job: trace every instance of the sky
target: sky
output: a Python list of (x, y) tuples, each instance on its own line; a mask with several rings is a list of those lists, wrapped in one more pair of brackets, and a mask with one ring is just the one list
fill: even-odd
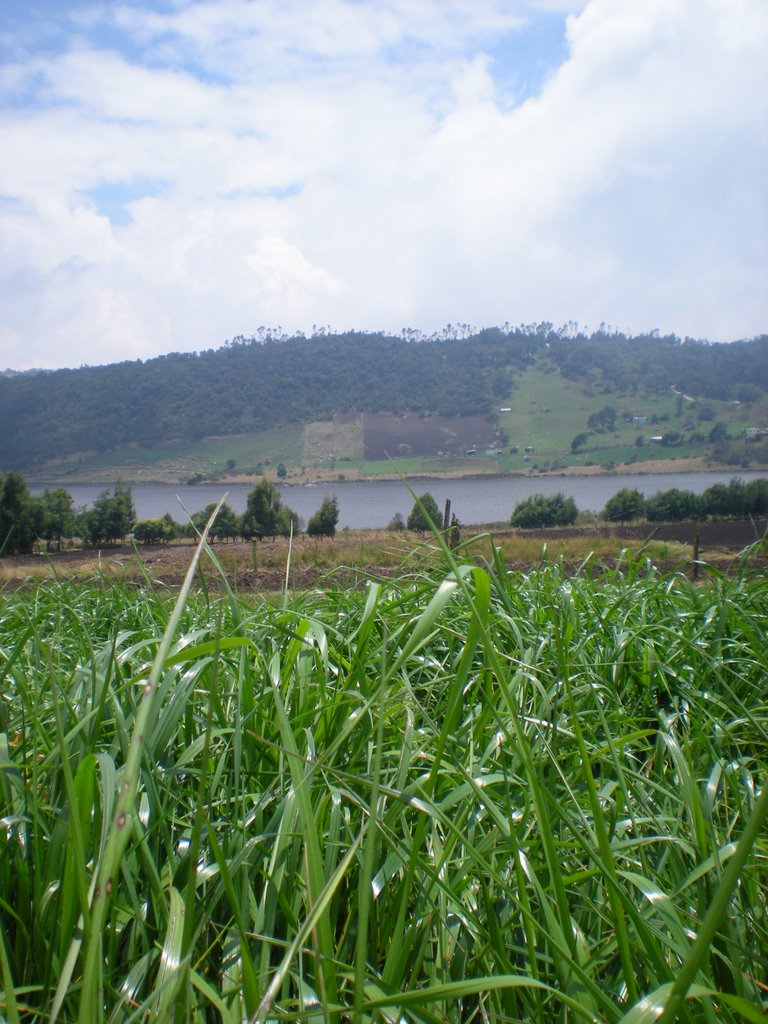
[(768, 332), (768, 3), (764, 0), (432, 0), (0, 0), (0, 367), (23, 369), (97, 364), (212, 348), (262, 327), (311, 334), (319, 329), (433, 333), (448, 324), (576, 323), (586, 331), (604, 325), (633, 334), (654, 330), (721, 342)]

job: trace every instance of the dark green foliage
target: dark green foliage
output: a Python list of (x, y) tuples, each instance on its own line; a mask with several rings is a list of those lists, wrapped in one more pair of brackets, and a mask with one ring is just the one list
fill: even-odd
[(600, 433), (607, 431), (613, 431), (615, 428), (617, 413), (615, 408), (610, 405), (606, 405), (598, 412), (591, 414), (588, 419), (587, 424), (590, 430)]
[(713, 485), (705, 490), (699, 498), (700, 510), (702, 514), (715, 518), (722, 517), (737, 517), (743, 515), (745, 511), (745, 490), (743, 482), (737, 479), (732, 479), (728, 485), (719, 483)]
[(264, 476), (251, 490), (248, 495), (246, 509), (240, 521), (240, 532), (245, 539), (259, 539), (269, 536), (288, 535), (292, 528), (296, 532), (298, 525), (298, 515), (282, 504), (279, 489), (268, 479)]
[(251, 490), (248, 495), (246, 508), (241, 521), (241, 531), (244, 539), (259, 538), (270, 535), (276, 535), (277, 510), (280, 505), (280, 497), (277, 488), (264, 476)]
[(700, 497), (700, 512), (713, 518), (723, 517), (762, 516), (768, 514), (768, 478), (756, 478), (745, 484), (739, 479), (732, 479), (727, 485), (719, 483), (707, 488)]
[(300, 519), (299, 514), (285, 505), (281, 504), (277, 513), (276, 526), (277, 536), (288, 537), (293, 533), (294, 535), (300, 533)]
[(657, 493), (646, 501), (645, 512), (646, 516), (650, 521), (665, 522), (680, 521), (699, 517), (702, 506), (700, 497), (691, 491), (672, 488)]
[(166, 543), (173, 538), (174, 534), (173, 528), (169, 526), (163, 518), (148, 518), (137, 522), (134, 527), (133, 531), (134, 539), (141, 544), (155, 544)]
[(744, 512), (750, 515), (764, 516), (768, 514), (768, 478), (757, 478), (748, 482), (744, 488)]
[(42, 537), (47, 541), (49, 548), (54, 545), (60, 550), (63, 539), (72, 537), (74, 533), (75, 519), (75, 511), (72, 496), (63, 488), (59, 487), (51, 491), (46, 489), (42, 495), (43, 521)]
[(646, 391), (667, 392), (674, 383), (686, 394), (717, 400), (734, 400), (747, 380), (763, 396), (768, 390), (768, 334), (749, 341), (715, 344), (688, 338), (683, 342), (673, 335), (661, 337), (656, 333), (634, 337), (598, 331), (591, 336), (568, 337), (559, 332), (548, 335), (548, 356), (566, 377), (573, 379), (588, 377), (597, 368), (605, 382), (614, 387), (636, 392)]
[(111, 544), (126, 537), (131, 530), (135, 519), (135, 511), (133, 503), (131, 487), (119, 481), (112, 492), (108, 489), (103, 490), (90, 509), (80, 511), (77, 516), (75, 528), (84, 541), (93, 546), (105, 543)]
[(311, 536), (334, 536), (339, 516), (338, 500), (334, 494), (324, 499), (319, 509), (311, 516), (307, 525), (307, 533)]
[(442, 517), (435, 500), (430, 493), (426, 492), (420, 496), (417, 503), (415, 503), (407, 519), (407, 527), (412, 530), (423, 532), (431, 530), (433, 525), (440, 530), (442, 523)]
[(723, 422), (717, 421), (710, 430), (707, 437), (708, 443), (713, 445), (729, 439), (729, 435), (727, 427)]
[(551, 497), (541, 494), (535, 494), (517, 505), (509, 521), (514, 528), (540, 528), (574, 524), (578, 515), (578, 510), (573, 498), (565, 496), (561, 491)]
[(623, 488), (608, 500), (603, 511), (603, 518), (612, 522), (626, 522), (642, 517), (645, 511), (645, 500), (643, 494), (636, 489)]
[(571, 442), (571, 450), (574, 454), (582, 447), (585, 445), (590, 436), (590, 432), (584, 431), (586, 432), (581, 432), (574, 437)]
[(42, 503), (31, 496), (25, 478), (16, 472), (10, 472), (3, 478), (0, 474), (0, 552), (7, 555), (31, 552), (35, 539), (42, 534), (43, 520)]
[[(224, 502), (211, 528), (209, 535), (212, 540), (233, 540), (241, 536), (242, 522), (228, 503)], [(201, 532), (218, 504), (212, 501), (204, 509), (192, 515), (192, 522), (197, 532)]]

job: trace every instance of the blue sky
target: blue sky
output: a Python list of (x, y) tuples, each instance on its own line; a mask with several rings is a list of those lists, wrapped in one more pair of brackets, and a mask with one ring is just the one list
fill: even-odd
[(0, 233), (0, 367), (73, 366), (213, 347), (262, 325), (309, 332), (314, 325), (371, 330), (437, 330), (450, 321), (482, 326), (545, 320), (732, 340), (768, 331), (768, 73), (768, 5), (762, 0), (310, 0), (138, 0), (124, 3), (54, 0), (5, 0), (0, 8)]

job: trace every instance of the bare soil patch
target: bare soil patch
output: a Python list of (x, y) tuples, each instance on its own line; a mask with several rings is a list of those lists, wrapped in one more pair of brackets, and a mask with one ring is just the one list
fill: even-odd
[(446, 417), (438, 415), (421, 416), (410, 413), (395, 415), (391, 413), (376, 413), (364, 415), (364, 432), (365, 458), (371, 460), (382, 460), (388, 457), (437, 455), (441, 451), (452, 455), (463, 454), (469, 449), (483, 450), (494, 441), (494, 429), (490, 421), (484, 416)]
[[(160, 585), (177, 587), (184, 578), (194, 550), (191, 540), (173, 544), (141, 547), (140, 562), (132, 546), (116, 546), (99, 550), (81, 549), (0, 559), (0, 587), (15, 587), (34, 579), (55, 578), (89, 581), (102, 575), (142, 583), (145, 577)], [(422, 543), (418, 538), (361, 531), (348, 539), (340, 534), (335, 542), (315, 542), (308, 538), (298, 538), (299, 548), (310, 547), (316, 560), (295, 558), (290, 571), (290, 589), (303, 589), (327, 585), (328, 578), (351, 585), (371, 576), (386, 577), (398, 572), (398, 565), (377, 563), (377, 553), (384, 547)], [(506, 538), (534, 539), (543, 543), (556, 541), (568, 551), (568, 538), (610, 538), (617, 555), (625, 541), (636, 545), (646, 542), (666, 542), (685, 548), (684, 562), (689, 569), (693, 550), (694, 524), (689, 522), (658, 524), (648, 523), (519, 531), (506, 528), (492, 530), (494, 542)], [(281, 590), (285, 583), (286, 541), (262, 541), (254, 547), (250, 542), (216, 543), (213, 548), (231, 585), (239, 591)], [(706, 562), (728, 572), (737, 564), (739, 553), (763, 538), (768, 526), (767, 520), (719, 521), (698, 524), (700, 549)], [(513, 542), (507, 558), (509, 569), (526, 569), (539, 559), (534, 553), (525, 560), (517, 559)], [(768, 549), (765, 544), (753, 555), (753, 565), (768, 568)], [(205, 555), (201, 563), (207, 579), (213, 579), (217, 571)], [(680, 568), (679, 553), (659, 566), (664, 570)], [(601, 565), (611, 565), (612, 557), (599, 559)]]

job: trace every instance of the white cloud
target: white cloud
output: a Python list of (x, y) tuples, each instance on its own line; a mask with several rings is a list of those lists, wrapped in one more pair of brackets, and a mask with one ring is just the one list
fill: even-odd
[[(169, 14), (137, 5), (77, 12), (71, 41), (27, 55), (20, 45), (0, 76), (5, 161), (0, 169), (0, 271), (7, 317), (0, 343), (0, 365), (60, 365), (144, 356), (173, 349), (206, 348), (265, 323), (306, 330), (313, 322), (368, 329), (437, 328), (446, 322), (580, 321), (728, 339), (766, 331), (766, 78), (763, 57), (768, 41), (768, 12), (761, 0), (539, 0), (535, 3), (418, 0), (248, 2), (181, 3)], [(566, 15), (570, 56), (521, 104), (510, 94), (499, 39), (524, 40), (537, 24)], [(104, 184), (129, 186), (123, 205), (129, 223), (110, 222), (97, 197)], [(108, 47), (100, 34), (105, 25), (126, 39), (124, 54)]]

